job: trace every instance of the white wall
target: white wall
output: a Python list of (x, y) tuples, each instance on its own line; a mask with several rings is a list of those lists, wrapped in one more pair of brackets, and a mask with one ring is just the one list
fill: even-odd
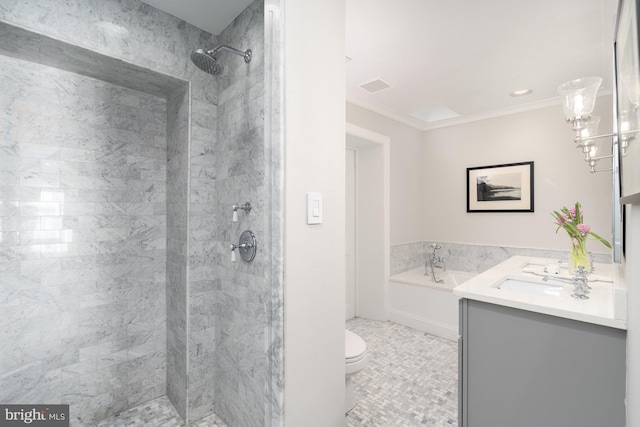
[(346, 110), (346, 122), (371, 130), (390, 138), (390, 244), (415, 242), (423, 239), (421, 233), (423, 220), (421, 199), (422, 189), (422, 131), (353, 104), (347, 103)]
[[(549, 212), (579, 200), (583, 205), (587, 222), (595, 232), (610, 240), (611, 226), (611, 173), (591, 174), (579, 151), (573, 144), (573, 133), (566, 123), (560, 106), (541, 109), (423, 132), (404, 124), (353, 104), (347, 103), (347, 122), (391, 137), (391, 189), (390, 194), (391, 244), (428, 240), (462, 243), (501, 245), (548, 249), (569, 250), (568, 238), (560, 232), (556, 235)], [(535, 161), (535, 213), (466, 213), (466, 167), (531, 161)], [(611, 129), (611, 96), (599, 97), (594, 114), (602, 116), (600, 128), (604, 134)], [(594, 241), (589, 247), (594, 252), (609, 253), (609, 249)]]
[[(569, 238), (562, 230), (556, 235), (550, 212), (580, 201), (584, 207), (586, 223), (597, 233), (611, 242), (611, 209), (612, 197), (610, 172), (591, 174), (579, 150), (574, 147), (572, 129), (566, 124), (560, 105), (526, 112), (428, 131), (424, 135), (423, 167), (424, 175), (423, 191), (424, 239), (439, 241), (564, 250), (570, 250)], [(534, 213), (466, 213), (466, 167), (535, 161), (534, 176)], [(612, 100), (609, 95), (598, 99), (595, 114), (602, 116), (601, 127), (603, 133), (610, 132)], [(588, 247), (592, 252), (609, 253), (609, 249), (597, 242), (590, 242)]]
[(640, 314), (638, 310), (640, 310), (640, 204), (627, 207), (626, 255), (625, 266), (625, 281), (628, 287), (627, 332), (627, 426), (636, 426), (640, 425), (640, 379)]
[[(285, 289), (285, 425), (291, 427), (306, 426), (328, 427), (344, 425), (344, 366), (345, 244), (345, 46), (345, 0), (285, 0), (285, 127), (285, 256), (284, 267)], [(324, 224), (306, 225), (306, 193), (312, 191), (324, 193)]]

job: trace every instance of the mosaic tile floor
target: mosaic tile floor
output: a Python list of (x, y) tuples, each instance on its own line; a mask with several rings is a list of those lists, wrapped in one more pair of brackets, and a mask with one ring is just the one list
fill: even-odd
[(409, 426), (448, 427), (457, 426), (458, 399), (457, 394), (457, 343), (422, 332), (399, 324), (355, 318), (347, 321), (347, 328), (359, 335), (366, 341), (369, 358), (368, 365), (353, 380), (358, 402), (356, 406), (346, 417), (348, 427), (372, 427)]
[[(104, 420), (95, 425), (95, 427), (181, 427), (185, 425), (177, 412), (167, 397), (164, 396), (147, 403), (136, 407)], [(190, 424), (190, 427), (228, 427), (219, 417), (214, 414), (199, 421)]]
[[(361, 336), (367, 343), (369, 361), (364, 370), (354, 377), (354, 385), (359, 404), (346, 416), (347, 427), (387, 427), (396, 426), (457, 427), (457, 343), (422, 332), (399, 324), (355, 318), (347, 321), (347, 328)], [(95, 427), (184, 427), (180, 417), (166, 396), (164, 396), (98, 423)], [(190, 427), (228, 427), (221, 419), (214, 415), (190, 425)]]

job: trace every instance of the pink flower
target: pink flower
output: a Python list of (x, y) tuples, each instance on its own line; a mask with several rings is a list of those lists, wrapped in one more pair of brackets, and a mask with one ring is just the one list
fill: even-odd
[(579, 202), (576, 202), (572, 207), (563, 207), (558, 211), (552, 211), (552, 217), (553, 215), (557, 227), (556, 230), (556, 234), (562, 228), (569, 236), (573, 245), (582, 249), (586, 243), (587, 237), (594, 239), (599, 241), (611, 249), (611, 244), (595, 233), (591, 231), (591, 227), (583, 223), (583, 216), (584, 212)]
[(589, 226), (585, 224), (578, 224), (577, 227), (578, 230), (583, 237), (584, 235), (585, 237), (586, 233), (590, 232), (590, 226)]
[(575, 206), (573, 206), (568, 209), (568, 210), (572, 218), (579, 218), (581, 217), (583, 213), (582, 209), (578, 209), (577, 214), (576, 216), (576, 211)]

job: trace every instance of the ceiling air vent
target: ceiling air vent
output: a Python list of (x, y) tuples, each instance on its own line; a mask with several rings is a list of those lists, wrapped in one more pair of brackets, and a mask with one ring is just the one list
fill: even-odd
[(367, 91), (371, 93), (374, 93), (391, 87), (391, 85), (381, 79), (377, 79), (370, 82), (361, 85), (360, 87)]

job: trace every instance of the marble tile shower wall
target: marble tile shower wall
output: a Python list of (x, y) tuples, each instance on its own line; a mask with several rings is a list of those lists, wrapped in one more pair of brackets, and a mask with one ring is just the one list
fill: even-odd
[[(516, 255), (557, 259), (568, 259), (568, 252), (564, 251), (485, 245), (480, 245), (440, 242), (436, 242), (443, 248), (439, 250), (440, 255), (444, 257), (447, 269), (477, 273), (482, 272)], [(393, 275), (405, 271), (423, 266), (425, 258), (430, 252), (429, 245), (435, 242), (414, 242), (411, 243), (392, 245), (390, 249), (390, 274)], [(611, 263), (611, 254), (594, 253), (593, 255), (595, 262)]]
[[(268, 279), (269, 249), (265, 244), (269, 213), (266, 209), (267, 186), (265, 180), (264, 99), (264, 3), (260, 0), (253, 3), (219, 35), (219, 41), (242, 49), (251, 48), (254, 53), (253, 60), (248, 65), (239, 57), (225, 59), (226, 73), (219, 78), (218, 117), (218, 142), (215, 149), (217, 208), (217, 255), (221, 272), (217, 279), (218, 293), (216, 304), (217, 318), (216, 338), (217, 346), (216, 371), (216, 411), (229, 425), (250, 427), (270, 425), (269, 402), (269, 370), (268, 335), (271, 292)], [(241, 233), (248, 228), (254, 232), (258, 241), (258, 252), (253, 262), (247, 263), (239, 260), (232, 264), (228, 248), (230, 242), (237, 242)], [(254, 209), (247, 215), (240, 213), (237, 223), (231, 223), (231, 205), (250, 201)]]
[(58, 0), (3, 0), (0, 4), (0, 20), (22, 28), (106, 55), (122, 59), (148, 69), (183, 78), (197, 84), (203, 80), (189, 59), (190, 51), (196, 46), (215, 44), (215, 37), (174, 17), (137, 0), (66, 0), (62, 2)]
[(83, 426), (165, 393), (165, 260), (166, 218), (165, 214), (166, 100), (50, 67), (0, 56), (0, 111), (4, 112), (0, 134), (0, 331), (0, 403), (70, 403), (73, 422)]
[[(200, 98), (201, 94), (193, 93), (192, 100), (190, 158), (189, 215), (189, 232), (188, 236), (189, 251), (187, 259), (189, 267), (189, 293), (186, 301), (189, 317), (188, 350), (186, 355), (189, 368), (189, 387), (188, 391), (189, 413), (188, 420), (198, 420), (214, 412), (215, 384), (217, 380), (215, 361), (217, 357), (215, 333), (217, 323), (216, 300), (217, 292), (215, 279), (220, 275), (219, 259), (215, 255), (217, 230), (215, 225), (220, 221), (216, 214), (217, 192), (215, 186), (217, 176), (214, 149), (217, 143), (217, 105), (209, 100)], [(217, 87), (217, 80), (212, 76), (202, 73), (212, 86)]]
[[(218, 96), (218, 79), (197, 69), (188, 59), (192, 48), (217, 44), (216, 37), (136, 0), (5, 0), (0, 3), (0, 22), (93, 52), (89, 61), (76, 60), (77, 51), (68, 54), (70, 60), (52, 61), (62, 68), (68, 63), (95, 63), (105, 80), (153, 93), (168, 79), (179, 79), (189, 84), (188, 93), (162, 93), (170, 98), (167, 107), (168, 180), (167, 195), (167, 252), (170, 258), (165, 267), (146, 265), (158, 279), (167, 279), (167, 392), (184, 418), (195, 420), (214, 406), (216, 391), (222, 395), (220, 407), (227, 418), (239, 426), (259, 419), (266, 426), (264, 408), (282, 409), (265, 401), (266, 386), (265, 349), (269, 346), (265, 334), (267, 286), (264, 278), (270, 247), (262, 246), (260, 254), (263, 258), (251, 265), (228, 265), (228, 245), (245, 227), (254, 229), (260, 241), (266, 215), (273, 213), (264, 211), (264, 169), (261, 165), (262, 103), (260, 84), (263, 77), (263, 1), (257, 1), (226, 30), (225, 43), (254, 50), (254, 59), (248, 68), (240, 57), (226, 56), (225, 91)], [(250, 200), (256, 209), (230, 232), (230, 205), (243, 199)], [(126, 72), (114, 65), (114, 60), (101, 61), (101, 54), (136, 66)], [(219, 100), (224, 105), (225, 125), (217, 128)], [(185, 180), (189, 185), (187, 210), (181, 205)], [(254, 169), (242, 167), (241, 158), (248, 155)], [(181, 123), (188, 109), (188, 128), (175, 124), (174, 120)], [(19, 54), (25, 47), (6, 49), (9, 55)], [(6, 354), (3, 360), (14, 360), (20, 354)], [(231, 138), (223, 147), (216, 143), (221, 138)], [(93, 383), (81, 385), (80, 390), (92, 390)], [(221, 369), (229, 368), (222, 379), (216, 378)], [(101, 408), (109, 402), (94, 401), (95, 406)], [(58, 49), (56, 54), (64, 57), (66, 51)], [(15, 40), (3, 37), (0, 44)], [(131, 81), (117, 77), (129, 74)], [(244, 341), (248, 342), (246, 349), (239, 345)], [(222, 318), (225, 326), (217, 330)], [(279, 388), (281, 383), (267, 382)]]
[(188, 135), (189, 96), (188, 87), (176, 91), (169, 97), (167, 112), (167, 256), (166, 270), (167, 284), (166, 290), (167, 306), (166, 314), (167, 324), (166, 346), (167, 372), (167, 395), (183, 419), (188, 417), (187, 404), (188, 374), (187, 351), (188, 319), (187, 299), (188, 279), (188, 246), (187, 241), (188, 231), (189, 152)]

